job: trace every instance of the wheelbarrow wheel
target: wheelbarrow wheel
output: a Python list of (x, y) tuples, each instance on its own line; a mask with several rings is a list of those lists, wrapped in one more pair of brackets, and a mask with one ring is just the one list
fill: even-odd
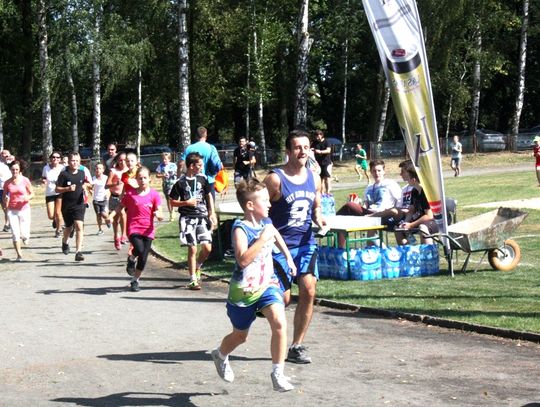
[(521, 251), (518, 243), (513, 240), (509, 239), (504, 242), (502, 246), (496, 249), (489, 250), (488, 255), (488, 259), (491, 266), (494, 270), (506, 271), (510, 271), (514, 269), (520, 261), (521, 257)]

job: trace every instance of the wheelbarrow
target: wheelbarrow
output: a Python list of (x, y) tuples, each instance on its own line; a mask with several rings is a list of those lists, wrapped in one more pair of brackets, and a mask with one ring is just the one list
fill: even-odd
[[(454, 252), (461, 251), (466, 252), (467, 256), (461, 270), (462, 272), (466, 271), (471, 254), (477, 252), (484, 252), (475, 270), (476, 271), (487, 254), (489, 263), (494, 270), (511, 271), (517, 266), (521, 258), (521, 251), (518, 243), (509, 238), (514, 231), (523, 221), (528, 214), (515, 209), (500, 207), (501, 208), (450, 225), (446, 234), (439, 234), (430, 236), (444, 247), (449, 266), (449, 272), (454, 276), (453, 263)], [(450, 250), (446, 249), (445, 239), (449, 242)]]

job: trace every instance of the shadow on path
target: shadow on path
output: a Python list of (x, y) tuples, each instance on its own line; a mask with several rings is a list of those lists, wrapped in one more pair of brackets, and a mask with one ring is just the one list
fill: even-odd
[(174, 393), (170, 394), (166, 393), (126, 392), (95, 398), (67, 397), (52, 399), (53, 402), (66, 403), (72, 403), (79, 406), (92, 406), (96, 407), (115, 406), (188, 406), (197, 406), (191, 400), (192, 397), (205, 396), (226, 395), (228, 393)]
[[(133, 354), (121, 354), (99, 355), (98, 358), (99, 358), (115, 361), (150, 362), (160, 364), (173, 364), (188, 361), (212, 361), (211, 357), (207, 350), (196, 350), (198, 351), (174, 352), (137, 353)], [(244, 361), (265, 361), (272, 360), (269, 358), (249, 358), (241, 356), (235, 356), (231, 355), (229, 360)]]

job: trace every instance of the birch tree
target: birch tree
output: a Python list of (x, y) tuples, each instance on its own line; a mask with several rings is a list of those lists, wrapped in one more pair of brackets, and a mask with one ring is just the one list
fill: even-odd
[(472, 103), (469, 118), (468, 133), (471, 138), (472, 136), (473, 144), (473, 152), (477, 153), (477, 144), (476, 131), (478, 124), (478, 120), (480, 105), (481, 83), (481, 66), (482, 44), (482, 35), (480, 21), (478, 19), (475, 35), (475, 60), (472, 79)]
[(188, 69), (189, 63), (189, 42), (187, 28), (187, 22), (188, 0), (178, 0), (178, 27), (179, 43), (178, 47), (179, 65), (179, 102), (180, 135), (180, 149), (184, 151), (191, 142), (190, 134), (191, 134), (190, 124), (189, 87), (189, 73)]
[(20, 45), (22, 50), (22, 88), (23, 95), (22, 99), (23, 117), (23, 127), (20, 154), (24, 159), (29, 159), (31, 154), (32, 142), (33, 114), (33, 77), (34, 79), (33, 64), (34, 55), (33, 48), (33, 43), (34, 39), (32, 29), (32, 13), (31, 0), (23, 0), (18, 3), (21, 19), (21, 23), (22, 41)]
[(521, 114), (523, 108), (525, 89), (525, 80), (527, 52), (528, 29), (529, 21), (529, 0), (523, 0), (522, 18), (519, 53), (518, 77), (517, 90), (514, 113), (512, 121), (511, 134), (513, 143), (513, 150), (516, 150), (517, 146), (516, 140), (518, 132)]
[(73, 151), (78, 151), (79, 142), (78, 123), (78, 115), (77, 96), (71, 68), (70, 61), (66, 57), (66, 74), (67, 78), (70, 97), (71, 126), (71, 135), (72, 145)]
[[(94, 12), (94, 19), (93, 36), (91, 44), (92, 72), (92, 87), (93, 105), (92, 128), (92, 144), (93, 158), (97, 160), (100, 156), (101, 132), (101, 83), (100, 50), (100, 35), (103, 10), (102, 5), (99, 3), (95, 5)], [(78, 150), (78, 146), (74, 146), (76, 152)]]
[(142, 74), (141, 69), (138, 70), (137, 93), (137, 139), (136, 143), (137, 149), (137, 155), (140, 156), (140, 150), (142, 135), (142, 103), (143, 105), (142, 98)]
[(47, 161), (53, 150), (52, 131), (51, 104), (49, 77), (48, 46), (48, 36), (46, 20), (46, 6), (44, 0), (39, 0), (38, 5), (38, 23), (39, 51), (41, 86), (42, 120), (42, 153), (43, 161)]
[(298, 47), (297, 72), (294, 118), (294, 127), (306, 127), (307, 123), (307, 93), (309, 81), (308, 80), (308, 60), (311, 43), (308, 30), (309, 17), (309, 0), (302, 0), (300, 10), (298, 24)]

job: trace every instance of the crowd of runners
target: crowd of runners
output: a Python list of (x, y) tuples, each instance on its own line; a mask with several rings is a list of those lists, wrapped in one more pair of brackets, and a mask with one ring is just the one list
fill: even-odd
[[(232, 239), (235, 262), (227, 298), (227, 312), (233, 330), (223, 338), (219, 346), (210, 352), (218, 374), (224, 381), (233, 382), (235, 377), (228, 356), (247, 339), (250, 327), (258, 315), (265, 317), (271, 328), (272, 385), (275, 391), (288, 391), (295, 388), (284, 374), (284, 361), (303, 364), (312, 363), (303, 343), (311, 321), (318, 277), (317, 250), (313, 226), (324, 229), (326, 225), (321, 206), (322, 190), (329, 192), (328, 173), (310, 165), (310, 156), (325, 153), (322, 133), (317, 133), (318, 149), (312, 147), (309, 134), (302, 130), (294, 130), (288, 136), (285, 143), (286, 160), (284, 166), (270, 171), (262, 181), (257, 180), (250, 169), (255, 160), (244, 138), (235, 154), (235, 165), (236, 196), (244, 215), (233, 223)], [(110, 144), (104, 157), (93, 168), (93, 174), (82, 164), (80, 154), (72, 151), (65, 161), (59, 152), (53, 152), (42, 172), (46, 209), (55, 237), (59, 239), (58, 247), (67, 257), (71, 252), (74, 238), (74, 261), (84, 262), (83, 244), (85, 212), (91, 205), (96, 216), (97, 234), (103, 235), (105, 229), (112, 229), (112, 244), (117, 251), (127, 245), (126, 271), (130, 277), (130, 291), (141, 291), (140, 282), (155, 235), (155, 220), (162, 221), (161, 194), (150, 186), (150, 170), (140, 164), (135, 153), (118, 151), (116, 145)], [(187, 262), (190, 279), (187, 289), (201, 290), (201, 270), (212, 249), (212, 231), (217, 227), (214, 181), (223, 166), (215, 147), (206, 141), (207, 131), (202, 127), (197, 130), (198, 141), (189, 146), (176, 164), (169, 153), (162, 153), (162, 162), (155, 171), (161, 182), (171, 222), (178, 211), (180, 244), (187, 246)], [(385, 164), (380, 159), (368, 163), (372, 182), (365, 190), (363, 198), (354, 197), (336, 213), (344, 215), (381, 217), (383, 224), (390, 228), (400, 224), (399, 244), (407, 244), (408, 236), (402, 231), (411, 228), (423, 228), (430, 233), (436, 231), (436, 224), (413, 166), (406, 160), (400, 165), (402, 178), (408, 183), (402, 190), (396, 182), (385, 178)], [(22, 174), (23, 163), (12, 156), (8, 150), (2, 150), (0, 162), (0, 194), (5, 217), (3, 232), (11, 233), (17, 262), (24, 261), (23, 246), (30, 246), (31, 222), (30, 202), (34, 196), (33, 184)], [(292, 344), (287, 348), (287, 326), (284, 310), (290, 301), (291, 284), (298, 285), (298, 303), (294, 314)], [(369, 181), (366, 171), (365, 154), (359, 144), (358, 165)], [(458, 168), (459, 161), (453, 159), (453, 169)]]

